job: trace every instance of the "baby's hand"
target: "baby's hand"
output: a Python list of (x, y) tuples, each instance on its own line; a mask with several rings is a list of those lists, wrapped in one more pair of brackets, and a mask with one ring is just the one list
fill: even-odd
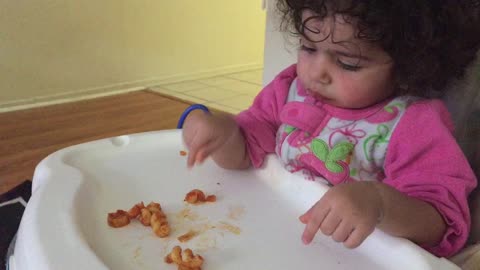
[(202, 111), (193, 111), (187, 118), (184, 124), (183, 131), (183, 139), (189, 151), (187, 162), (188, 167), (192, 167), (196, 163), (201, 163), (209, 156), (221, 148), (237, 129), (236, 124), (233, 119), (227, 116), (220, 115), (220, 116), (205, 113)]
[(366, 182), (355, 182), (337, 185), (333, 187), (312, 207), (304, 214), (300, 217), (300, 221), (306, 225), (305, 229), (302, 236), (302, 240), (306, 244), (310, 243), (319, 229), (326, 235), (331, 236), (336, 242), (343, 242), (346, 247), (350, 248), (354, 248), (360, 245), (373, 231), (376, 226), (381, 220), (383, 216), (383, 205), (381, 196), (374, 185), (376, 183)]

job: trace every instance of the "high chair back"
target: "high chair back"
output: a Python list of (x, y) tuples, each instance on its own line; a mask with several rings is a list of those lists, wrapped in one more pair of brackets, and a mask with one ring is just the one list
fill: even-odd
[[(451, 114), (456, 127), (455, 131), (455, 135), (462, 149), (469, 160), (472, 167), (479, 180), (480, 178), (480, 51), (476, 59), (468, 69), (463, 79), (458, 81), (452, 82), (448, 87), (448, 92), (444, 99)], [(480, 189), (478, 186), (470, 196), (470, 203), (472, 219), (472, 228), (471, 232), (470, 243), (476, 243), (480, 242)]]

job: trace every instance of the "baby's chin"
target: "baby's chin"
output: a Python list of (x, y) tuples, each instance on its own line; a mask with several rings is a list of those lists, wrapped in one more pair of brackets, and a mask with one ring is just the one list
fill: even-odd
[(323, 99), (322, 102), (331, 106), (344, 109), (357, 109), (357, 108), (343, 104), (342, 103), (337, 101), (338, 100), (330, 99)]

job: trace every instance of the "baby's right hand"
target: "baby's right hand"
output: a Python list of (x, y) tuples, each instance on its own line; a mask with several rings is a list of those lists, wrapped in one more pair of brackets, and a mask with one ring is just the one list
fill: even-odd
[(185, 121), (183, 129), (183, 139), (189, 151), (187, 162), (187, 167), (192, 167), (197, 163), (202, 163), (205, 159), (219, 150), (228, 140), (238, 128), (233, 118), (221, 115), (215, 115), (196, 110), (189, 114)]

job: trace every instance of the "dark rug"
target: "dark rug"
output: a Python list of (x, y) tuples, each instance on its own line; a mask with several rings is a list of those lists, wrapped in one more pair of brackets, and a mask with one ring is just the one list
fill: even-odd
[(25, 205), (28, 201), (31, 195), (31, 181), (27, 180), (11, 190), (3, 194), (0, 194), (0, 270), (6, 270), (6, 256), (12, 252), (9, 247), (17, 232), (23, 213), (25, 209)]

